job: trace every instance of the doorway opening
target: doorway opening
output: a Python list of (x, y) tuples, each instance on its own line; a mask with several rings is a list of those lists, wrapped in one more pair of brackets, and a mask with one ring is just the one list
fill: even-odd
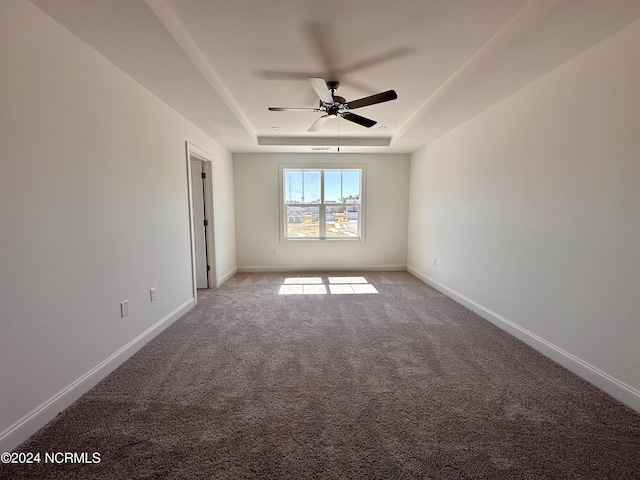
[(215, 264), (215, 241), (213, 211), (213, 187), (212, 170), (213, 159), (210, 154), (187, 142), (187, 162), (189, 201), (190, 227), (193, 292), (195, 303), (197, 303), (197, 291), (201, 289), (216, 288), (217, 280)]

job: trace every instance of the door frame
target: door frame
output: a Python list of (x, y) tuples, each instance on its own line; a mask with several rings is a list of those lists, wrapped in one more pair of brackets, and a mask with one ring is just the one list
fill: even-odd
[(194, 304), (197, 304), (196, 250), (195, 245), (195, 235), (193, 213), (193, 198), (192, 177), (191, 160), (201, 161), (203, 166), (203, 171), (206, 175), (206, 180), (204, 183), (204, 206), (208, 223), (205, 227), (207, 256), (207, 261), (210, 267), (207, 273), (209, 288), (217, 288), (218, 284), (217, 271), (217, 253), (215, 249), (215, 228), (213, 178), (213, 156), (209, 153), (193, 144), (185, 141), (186, 153), (189, 216), (192, 280), (192, 287)]

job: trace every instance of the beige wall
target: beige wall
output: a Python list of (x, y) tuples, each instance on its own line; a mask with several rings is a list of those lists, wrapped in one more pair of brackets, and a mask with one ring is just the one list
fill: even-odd
[(640, 411), (640, 294), (640, 90), (640, 22), (636, 22), (412, 155), (408, 255), (408, 265), (413, 272), (441, 288)]
[[(218, 276), (224, 276), (235, 270), (235, 231), (233, 211), (225, 206), (233, 203), (232, 155), (114, 66), (27, 1), (3, 0), (0, 6), (0, 281), (0, 451), (10, 450), (50, 419), (151, 337), (193, 304), (190, 250), (185, 144), (186, 140), (213, 154), (214, 162)], [(128, 299), (130, 315), (120, 319), (120, 302)], [(157, 288), (157, 302), (149, 302), (149, 288)]]
[[(404, 269), (406, 264), (409, 155), (325, 154), (234, 154), (234, 165), (237, 251), (238, 269), (247, 271), (331, 269)], [(279, 164), (311, 165), (320, 163), (334, 165), (366, 164), (365, 204), (366, 228), (364, 243), (298, 242), (280, 242), (279, 193)]]

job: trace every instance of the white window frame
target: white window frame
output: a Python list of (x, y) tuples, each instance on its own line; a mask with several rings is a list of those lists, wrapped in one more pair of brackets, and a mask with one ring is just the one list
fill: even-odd
[[(280, 243), (296, 242), (325, 243), (365, 243), (366, 177), (366, 164), (335, 164), (327, 163), (325, 164), (282, 164), (279, 167)], [(341, 170), (356, 170), (360, 172), (360, 202), (358, 206), (358, 223), (359, 235), (355, 237), (326, 237), (326, 207), (343, 204), (324, 204), (324, 171), (339, 171)], [(284, 187), (285, 183), (284, 176), (287, 170), (306, 171), (320, 171), (321, 188), (321, 204), (297, 204), (303, 206), (319, 207), (319, 237), (287, 237), (287, 219)]]

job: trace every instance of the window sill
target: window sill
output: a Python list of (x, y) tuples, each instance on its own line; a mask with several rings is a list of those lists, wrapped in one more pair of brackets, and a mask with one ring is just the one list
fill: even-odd
[(365, 243), (363, 238), (323, 238), (325, 239), (317, 238), (284, 238), (280, 243), (309, 243), (311, 244), (316, 243), (320, 244), (335, 243)]

